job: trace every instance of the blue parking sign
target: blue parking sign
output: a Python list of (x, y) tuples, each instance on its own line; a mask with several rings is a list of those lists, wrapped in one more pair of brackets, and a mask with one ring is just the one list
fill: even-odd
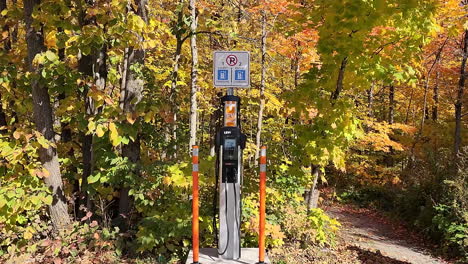
[(218, 80), (227, 80), (229, 79), (228, 76), (229, 78), (228, 74), (228, 70), (218, 70), (217, 77)]
[(245, 79), (246, 77), (245, 70), (241, 69), (243, 70), (235, 70), (235, 80), (240, 81), (246, 80)]

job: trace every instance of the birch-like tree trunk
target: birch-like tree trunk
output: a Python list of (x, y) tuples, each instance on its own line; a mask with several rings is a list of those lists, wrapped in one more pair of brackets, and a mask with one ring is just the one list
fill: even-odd
[(460, 71), (460, 76), (457, 93), (457, 96), (455, 104), (455, 129), (454, 148), (454, 152), (456, 159), (460, 151), (462, 140), (461, 134), (462, 124), (462, 118), (463, 98), (465, 86), (465, 82), (467, 77), (466, 64), (468, 56), (468, 30), (465, 30), (464, 35), (462, 42), (462, 57)]
[[(70, 218), (68, 212), (67, 203), (63, 189), (63, 185), (58, 158), (57, 151), (54, 147), (50, 146), (46, 148), (41, 147), (39, 150), (39, 158), (44, 168), (49, 172), (49, 176), (44, 178), (46, 186), (52, 191), (53, 201), (49, 207), (49, 211), (52, 223), (56, 230), (67, 228), (70, 223)], [(42, 84), (39, 80), (32, 78), (31, 83), (33, 103), (33, 116), (36, 129), (51, 143), (55, 143), (55, 133), (53, 129), (53, 112), (47, 87)], [(33, 64), (33, 60), (37, 54), (45, 51), (44, 40), (42, 29), (37, 30), (32, 26), (33, 22), (32, 12), (40, 4), (40, 0), (24, 0), (24, 15), (26, 27), (27, 59), (27, 63), (29, 71), (34, 74), (39, 74), (40, 68)]]
[(262, 19), (261, 48), (261, 74), (260, 97), (260, 102), (257, 123), (256, 145), (255, 164), (258, 167), (258, 162), (260, 149), (261, 145), (261, 139), (263, 119), (263, 114), (265, 106), (265, 96), (266, 74), (266, 61), (267, 39), (267, 22), (266, 15), (265, 11), (262, 11)]
[(317, 205), (317, 203), (314, 198), (318, 198), (319, 197), (314, 197), (314, 193), (316, 193), (316, 189), (318, 180), (320, 173), (320, 167), (313, 165), (311, 165), (311, 174), (313, 178), (313, 182), (307, 196), (306, 201), (307, 211), (309, 212), (311, 209), (316, 207)]
[(190, 119), (190, 129), (189, 152), (193, 145), (196, 145), (197, 139), (198, 106), (197, 97), (198, 88), (197, 84), (198, 74), (198, 53), (196, 35), (198, 18), (197, 14), (196, 5), (196, 0), (190, 0), (191, 23), (191, 32), (190, 41), (192, 57), (191, 74), (191, 96)]

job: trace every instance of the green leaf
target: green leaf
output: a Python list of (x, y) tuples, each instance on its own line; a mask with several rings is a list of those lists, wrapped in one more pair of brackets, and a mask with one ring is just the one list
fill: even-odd
[(43, 198), (43, 202), (48, 205), (51, 205), (53, 200), (53, 197), (50, 195), (47, 196)]
[(99, 181), (99, 180), (101, 176), (101, 174), (99, 173), (95, 174), (97, 175), (92, 175), (87, 178), (89, 184), (95, 183), (95, 182)]
[(46, 56), (48, 60), (52, 62), (57, 60), (58, 59), (57, 55), (53, 52), (49, 50), (48, 49), (45, 53)]

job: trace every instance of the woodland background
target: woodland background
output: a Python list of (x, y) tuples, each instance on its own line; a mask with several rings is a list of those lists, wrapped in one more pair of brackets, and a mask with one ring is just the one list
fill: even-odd
[(216, 50), (245, 50), (251, 52), (252, 88), (237, 91), (242, 100), (241, 124), (248, 140), (244, 158), (243, 216), (243, 247), (257, 244), (258, 202), (257, 151), (260, 145), (268, 145), (267, 246), (272, 250), (288, 245), (333, 247), (339, 223), (312, 205), (311, 195), (317, 189), (332, 188), (334, 201), (350, 201), (384, 210), (406, 221), (440, 245), (439, 253), (462, 259), (468, 257), (468, 174), (466, 68), (468, 53), (468, 2), (456, 0), (177, 0), (62, 0), (0, 0), (0, 97), (0, 260), (24, 263), (26, 259), (47, 263), (144, 261), (173, 262), (184, 258), (191, 243), (191, 208), (190, 145), (200, 145), (201, 174), (201, 246), (215, 247), (216, 226), (213, 222), (214, 178), (214, 134), (220, 123), (219, 100), (224, 91), (212, 86), (212, 53)]

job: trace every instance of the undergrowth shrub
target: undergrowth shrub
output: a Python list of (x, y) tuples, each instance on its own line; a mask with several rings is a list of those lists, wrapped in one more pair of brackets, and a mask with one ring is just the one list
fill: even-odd
[(322, 246), (334, 246), (336, 233), (341, 225), (337, 220), (330, 217), (320, 208), (313, 208), (308, 213), (305, 206), (294, 207), (290, 206), (289, 207), (285, 207), (283, 212), (284, 216), (282, 224), (282, 229), (290, 242), (299, 242), (303, 247), (307, 247), (309, 245), (314, 244)]

